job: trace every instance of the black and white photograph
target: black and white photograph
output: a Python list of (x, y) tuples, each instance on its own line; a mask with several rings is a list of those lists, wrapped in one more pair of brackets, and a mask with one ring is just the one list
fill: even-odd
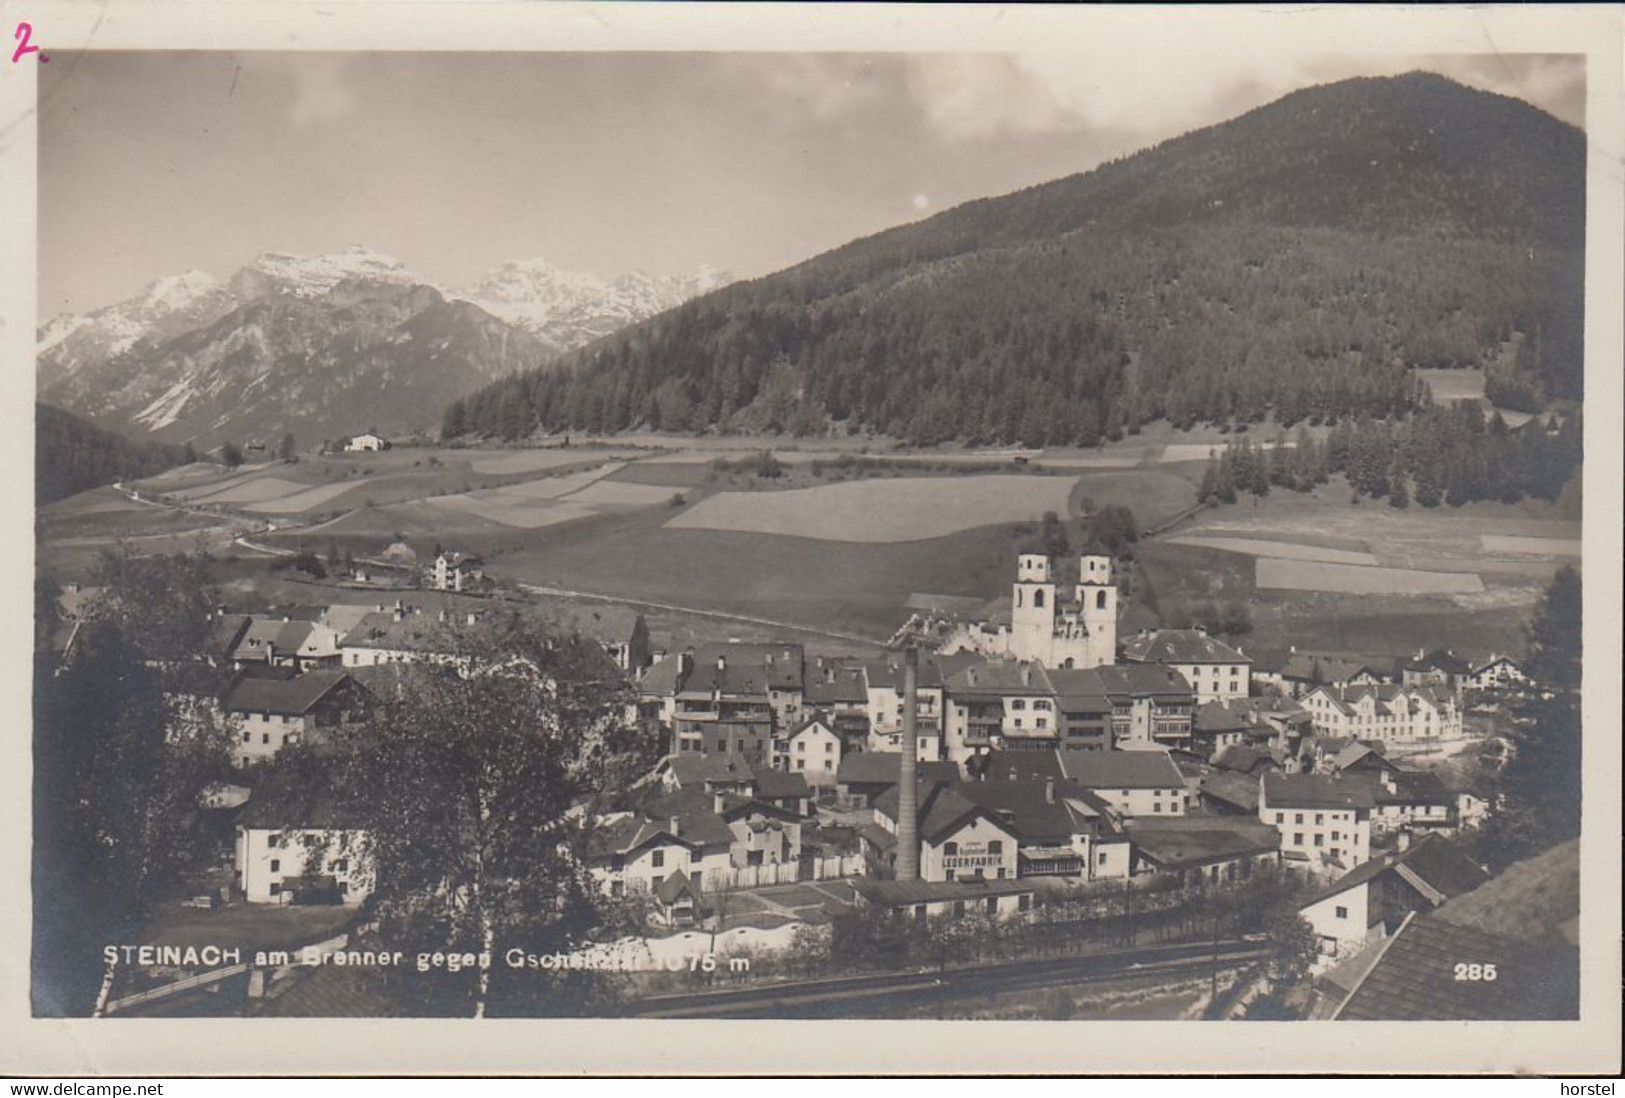
[[(1423, 12), (1387, 37), (1214, 47), (1081, 9), (1009, 14), (1027, 46), (977, 8), (893, 13), (892, 38), (728, 43), (688, 14), (565, 4), (522, 36), (455, 49), (424, 35), (325, 43), (320, 25), (209, 46), (19, 23), (6, 77), (34, 81), (26, 123), (0, 116), (2, 154), (33, 166), (32, 314), (8, 314), (13, 431), (33, 435), (33, 500), (16, 465), (16, 582), (32, 581), (32, 675), (14, 702), (15, 936), (7, 942), (27, 1019), (147, 1032), (221, 1018), (246, 1042), (257, 1020), (602, 1020), (605, 1028), (756, 1019), (808, 1044), (806, 1021), (939, 1023), (1068, 1022), (1078, 1057), (1121, 1023), (1182, 1023), (1175, 1041), (1297, 1046), (1286, 1064), (1314, 1067), (1315, 1044), (1246, 1022), (1471, 1024), (1516, 1038), (1521, 1023), (1600, 1023), (1618, 1051), (1618, 654), (1582, 640), (1619, 635), (1619, 300), (1595, 272), (1612, 272), (1618, 172), (1618, 43), (1604, 40), (1530, 49), (1468, 32), (1441, 48)], [(661, 40), (584, 36), (563, 12), (684, 28)], [(1607, 143), (1616, 194), (1598, 190), (1593, 142)], [(820, 5), (801, 15), (811, 29), (865, 13)], [(1333, 1025), (1303, 1030), (1330, 1047), (1361, 1040)]]

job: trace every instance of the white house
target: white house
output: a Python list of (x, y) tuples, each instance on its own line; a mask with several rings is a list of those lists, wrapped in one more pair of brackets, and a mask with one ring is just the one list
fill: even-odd
[(1404, 686), (1391, 685), (1319, 686), (1308, 692), (1300, 701), (1309, 714), (1317, 735), (1404, 744), (1425, 740), (1457, 740), (1463, 736), (1462, 716), (1453, 691), (1440, 685)]
[(1198, 702), (1225, 701), (1249, 696), (1252, 659), (1239, 650), (1212, 637), (1200, 628), (1190, 629), (1166, 629), (1140, 633), (1124, 642), (1122, 655), (1125, 663), (1160, 664), (1177, 670), (1192, 686)]
[(364, 433), (351, 437), (344, 448), (347, 452), (374, 452), (388, 448), (388, 441), (373, 433)]
[(803, 775), (811, 787), (832, 787), (836, 784), (842, 751), (842, 741), (825, 716), (819, 712), (807, 719), (785, 739), (779, 769)]
[(366, 836), (328, 796), (295, 796), (289, 787), (266, 785), (254, 790), (236, 828), (234, 864), (237, 884), (248, 903), (284, 904), (322, 902), (359, 905), (371, 892), (376, 881)]
[(602, 888), (613, 896), (639, 892), (654, 893), (671, 873), (680, 870), (702, 891), (718, 880), (731, 879), (730, 851), (735, 838), (732, 829), (711, 811), (678, 813), (660, 820), (648, 819), (637, 813), (624, 813), (604, 818), (589, 840), (589, 870)]
[(1451, 898), (1475, 888), (1489, 879), (1489, 875), (1455, 846), (1438, 836), (1428, 836), (1392, 852), (1383, 854), (1350, 871), (1300, 903), (1299, 914), (1313, 926), (1320, 940), (1322, 956), (1333, 958), (1346, 956), (1393, 933), (1409, 913), (1428, 912)]
[(1529, 681), (1517, 663), (1507, 656), (1501, 655), (1492, 655), (1488, 661), (1473, 668), (1465, 681), (1465, 686), (1470, 689), (1482, 690), (1499, 689), (1508, 689), (1524, 685)]
[(1262, 774), (1258, 810), (1259, 820), (1276, 827), (1280, 834), (1283, 861), (1319, 872), (1340, 872), (1364, 863), (1371, 855), (1372, 814), (1376, 806), (1371, 778), (1363, 775), (1340, 776), (1289, 774), (1272, 771)]
[[(991, 813), (957, 793), (951, 785), (921, 783), (918, 804), (921, 881), (1003, 880), (1018, 877), (1019, 837)], [(895, 788), (882, 795), (874, 804), (874, 823), (895, 837), (898, 829), (900, 792)]]
[(455, 552), (442, 552), (437, 556), (433, 566), (432, 583), (435, 589), (443, 591), (462, 592), (475, 586), (484, 576), (482, 559), (474, 555)]
[(1067, 780), (1097, 797), (1122, 817), (1173, 817), (1186, 815), (1190, 796), (1185, 777), (1167, 753), (1151, 751), (1066, 752), (1059, 752), (1060, 765)]

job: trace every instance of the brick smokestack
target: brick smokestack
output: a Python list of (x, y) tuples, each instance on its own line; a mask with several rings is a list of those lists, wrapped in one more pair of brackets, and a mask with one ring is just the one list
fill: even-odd
[(919, 880), (920, 841), (918, 833), (917, 736), (917, 708), (918, 650), (911, 644), (905, 651), (904, 675), (903, 740), (900, 765), (897, 879), (906, 881)]

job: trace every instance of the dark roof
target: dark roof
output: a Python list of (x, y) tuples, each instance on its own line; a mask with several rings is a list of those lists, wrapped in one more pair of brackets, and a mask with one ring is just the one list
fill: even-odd
[(1300, 909), (1363, 885), (1385, 872), (1403, 867), (1406, 871), (1402, 876), (1411, 887), (1429, 898), (1432, 905), (1443, 903), (1445, 899), (1473, 890), (1489, 879), (1489, 875), (1456, 846), (1440, 836), (1426, 835), (1417, 840), (1408, 850), (1388, 852), (1372, 858), (1298, 903)]
[(1066, 776), (1057, 750), (1029, 751), (994, 749), (967, 762), (967, 768), (976, 776), (983, 776), (998, 779), (1062, 779)]
[(852, 882), (853, 886), (866, 901), (879, 907), (897, 907), (917, 904), (958, 900), (974, 902), (988, 897), (1035, 892), (1036, 888), (1030, 880), (1019, 879), (941, 882), (857, 879)]
[[(769, 689), (797, 691), (803, 689), (805, 656), (803, 646), (796, 644), (725, 643), (698, 646), (693, 655), (693, 669), (683, 686), (684, 692), (699, 691), (708, 694), (720, 686), (724, 693), (744, 694), (765, 692)], [(721, 669), (717, 666), (719, 658), (725, 663)]]
[(1008, 696), (1054, 695), (1055, 691), (1042, 664), (1036, 662), (1022, 663), (999, 661), (985, 661), (952, 672), (946, 677), (945, 685), (950, 695), (957, 698), (1002, 698)]
[[(675, 842), (692, 848), (733, 844), (733, 831), (714, 810), (711, 797), (701, 791), (685, 791), (657, 798), (646, 805), (641, 813), (621, 817), (595, 829), (589, 840), (589, 850), (593, 855), (627, 854), (657, 840)], [(675, 832), (670, 824), (674, 816), (677, 823)]]
[(1167, 695), (1194, 696), (1193, 688), (1182, 674), (1165, 665), (1131, 663), (1094, 669), (1109, 696), (1144, 696)]
[(1110, 789), (1185, 788), (1185, 778), (1166, 753), (1158, 751), (1106, 751), (1102, 752), (1065, 752), (1058, 755), (1066, 777), (1086, 789)]
[(1057, 696), (1057, 702), (1062, 712), (1077, 713), (1081, 712), (1096, 713), (1110, 712), (1112, 705), (1106, 685), (1095, 669), (1059, 669), (1047, 671)]
[(666, 761), (679, 787), (685, 788), (711, 782), (748, 782), (754, 780), (750, 770), (741, 762), (731, 757), (689, 754), (667, 756)]
[(803, 774), (781, 771), (769, 768), (758, 768), (753, 771), (756, 795), (762, 798), (773, 800), (785, 798), (807, 798), (811, 796), (811, 791)]
[(1269, 772), (1264, 775), (1264, 796), (1269, 809), (1284, 808), (1333, 809), (1368, 809), (1376, 807), (1370, 780), (1307, 774), (1288, 774)]
[[(1009, 830), (994, 814), (957, 792), (958, 782), (951, 784), (922, 781), (918, 787), (918, 829), (921, 840), (930, 842), (951, 831), (971, 816), (985, 816)], [(900, 787), (894, 786), (876, 798), (873, 808), (894, 821), (900, 821)]]
[(343, 802), (328, 776), (312, 777), (281, 773), (271, 773), (262, 778), (252, 789), (239, 821), (244, 828), (256, 830), (308, 829), (352, 829), (358, 825), (354, 809)]
[(312, 622), (305, 620), (291, 620), (283, 624), (277, 632), (273, 642), (274, 647), (279, 650), (296, 652), (309, 638), (315, 627)]
[(1275, 852), (1279, 849), (1280, 837), (1277, 828), (1260, 822), (1232, 817), (1185, 817), (1160, 819), (1134, 819), (1126, 824), (1129, 837), (1141, 854), (1162, 868), (1171, 870), (1230, 860), (1239, 857)]
[(1416, 671), (1437, 671), (1452, 675), (1464, 675), (1471, 672), (1471, 668), (1467, 662), (1457, 656), (1451, 651), (1443, 649), (1434, 649), (1404, 663), (1405, 670)]
[(861, 668), (830, 665), (816, 674), (809, 674), (804, 693), (807, 704), (815, 706), (832, 706), (837, 704), (860, 705), (867, 703), (868, 694)]
[[(1578, 956), (1552, 955), (1510, 939), (1473, 928), (1455, 925), (1437, 915), (1413, 916), (1384, 947), (1382, 955), (1334, 1016), (1342, 1020), (1529, 1020), (1574, 1017)], [(1496, 979), (1457, 979), (1457, 964), (1495, 964)]]
[(1244, 744), (1231, 744), (1216, 754), (1211, 763), (1219, 769), (1247, 775), (1256, 775), (1260, 767), (1279, 769), (1282, 763), (1275, 752)]
[(206, 642), (206, 650), (210, 655), (229, 656), (241, 640), (252, 620), (249, 616), (241, 614), (228, 614), (215, 619), (211, 626), (209, 638)]
[(449, 647), (445, 626), (437, 617), (405, 611), (399, 621), (394, 621), (394, 611), (374, 612), (369, 613), (340, 640), (340, 647), (364, 647), (403, 651), (442, 651)]
[(237, 681), (227, 694), (224, 704), (225, 710), (237, 712), (262, 712), (292, 715), (304, 714), (329, 693), (350, 677), (342, 671), (311, 671), (291, 679), (244, 678)]
[(652, 664), (637, 680), (636, 690), (643, 695), (675, 696), (678, 691), (682, 659), (680, 655), (673, 654), (663, 657)]
[[(903, 690), (905, 669), (901, 655), (863, 661), (863, 670), (870, 689), (888, 688), (900, 694)], [(921, 689), (940, 688), (944, 683), (943, 668), (935, 658), (922, 655), (917, 670), (917, 687)]]
[(1250, 813), (1256, 813), (1259, 796), (1259, 785), (1256, 778), (1241, 774), (1215, 770), (1202, 778), (1200, 788), (1203, 798), (1208, 798), (1243, 809)]
[(961, 781), (950, 787), (958, 795), (988, 811), (1023, 841), (1069, 841), (1072, 836), (1093, 830), (1096, 821), (1110, 813), (1109, 807), (1093, 794), (1072, 783), (1039, 779)]
[(665, 877), (655, 890), (655, 895), (661, 902), (669, 905), (674, 902), (686, 891), (693, 898), (695, 892), (686, 873), (680, 869)]
[(1162, 629), (1154, 632), (1131, 637), (1122, 644), (1123, 657), (1131, 662), (1172, 664), (1251, 663), (1251, 659), (1243, 653), (1199, 629)]
[(1194, 712), (1193, 723), (1193, 731), (1200, 733), (1213, 733), (1243, 731), (1252, 724), (1250, 715), (1245, 704), (1234, 705), (1216, 701), (1199, 704)]
[[(889, 784), (895, 786), (899, 780), (902, 755), (898, 752), (855, 752), (842, 755), (837, 772), (837, 781), (842, 784)], [(916, 775), (923, 779), (952, 782), (961, 777), (957, 764), (950, 762), (918, 762)]]

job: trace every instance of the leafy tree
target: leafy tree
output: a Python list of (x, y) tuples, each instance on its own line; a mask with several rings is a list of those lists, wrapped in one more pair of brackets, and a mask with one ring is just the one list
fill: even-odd
[(205, 788), (229, 774), (229, 729), (205, 701), (223, 686), (217, 673), (196, 661), (210, 595), (198, 582), (198, 560), (181, 557), (130, 558), (122, 555), (105, 558), (96, 578), (107, 590), (86, 612), (70, 659), (61, 667), (38, 663), (35, 686), (34, 765), (34, 1001), (36, 1012), (49, 1015), (88, 1014), (101, 984), (100, 945), (133, 939), (156, 904), (174, 897), (188, 873), (205, 864), (215, 849), (202, 803)]
[[(659, 745), (626, 719), (629, 697), (624, 682), (594, 643), (577, 638), (547, 635), (515, 618), (468, 627), (446, 625), (442, 641), (454, 662), (409, 666), (397, 696), (385, 700), (371, 715), (337, 765), (343, 787), (357, 792), (354, 808), (378, 877), (373, 899), (382, 937), (398, 948), (491, 953), (498, 944), (539, 953), (565, 952), (584, 944), (606, 919), (602, 895), (585, 868), (585, 841), (596, 798), (625, 787), (651, 763)], [(497, 962), (440, 982), (435, 1009), (455, 1013), (577, 1013), (594, 1010), (605, 985), (583, 970), (563, 971), (550, 980), (533, 973), (513, 973)]]
[(278, 455), (284, 461), (292, 460), (297, 454), (297, 445), (295, 437), (292, 431), (284, 434), (279, 444)]
[(230, 468), (237, 468), (243, 463), (244, 457), (243, 452), (237, 444), (228, 440), (219, 447), (220, 462)]

